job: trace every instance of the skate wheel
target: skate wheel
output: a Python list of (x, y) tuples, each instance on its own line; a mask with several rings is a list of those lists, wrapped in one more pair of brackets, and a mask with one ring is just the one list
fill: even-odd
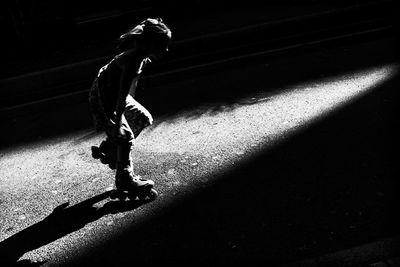
[(149, 198), (151, 201), (156, 199), (158, 195), (158, 192), (156, 190), (152, 189), (151, 189), (148, 196), (149, 196)]
[(128, 196), (129, 200), (137, 200), (139, 198), (140, 200), (140, 198), (137, 194), (133, 193), (129, 193)]
[(92, 146), (91, 148), (92, 152), (92, 156), (93, 158), (98, 159), (102, 157), (102, 154), (100, 150), (97, 146)]
[(108, 163), (109, 168), (113, 170), (117, 169), (116, 168), (116, 163)]
[(157, 191), (153, 190), (155, 189), (150, 189), (150, 190), (146, 192), (142, 192), (142, 193), (138, 195), (138, 198), (143, 201), (151, 201), (155, 199), (158, 195)]
[(118, 198), (118, 192), (117, 194), (116, 190), (112, 190), (110, 193), (110, 198), (114, 200), (114, 199)]
[(112, 190), (114, 191), (111, 191), (110, 196), (111, 199), (116, 200), (114, 199), (124, 200), (128, 197), (127, 196), (124, 192), (116, 190)]

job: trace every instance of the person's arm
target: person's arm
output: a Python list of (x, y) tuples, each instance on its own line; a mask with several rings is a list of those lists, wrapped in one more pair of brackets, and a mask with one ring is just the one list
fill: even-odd
[(131, 68), (131, 64), (127, 64), (122, 67), (122, 70), (120, 80), (120, 87), (118, 91), (117, 101), (116, 106), (116, 123), (119, 127), (122, 123), (122, 117), (125, 110), (126, 100), (126, 98), (130, 90), (132, 80), (130, 75), (128, 74), (132, 72)]
[(137, 86), (138, 81), (139, 77), (139, 75), (137, 75), (137, 76), (133, 78), (130, 86), (129, 94), (134, 98), (135, 98)]

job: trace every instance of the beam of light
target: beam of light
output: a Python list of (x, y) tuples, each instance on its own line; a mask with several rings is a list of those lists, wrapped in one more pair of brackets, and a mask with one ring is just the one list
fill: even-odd
[[(176, 200), (177, 191), (182, 196), (195, 190), (199, 180), (208, 187), (218, 173), (227, 171), (287, 138), (334, 111), (349, 104), (387, 80), (397, 72), (397, 65), (387, 65), (358, 72), (317, 81), (307, 82), (283, 89), (278, 93), (261, 92), (245, 98), (230, 106), (218, 104), (218, 108), (207, 106), (196, 110), (196, 115), (189, 111), (178, 115), (173, 118), (159, 118), (160, 123), (149, 129), (137, 140), (134, 150), (135, 155), (134, 166), (138, 166), (138, 172), (157, 182), (160, 195), (157, 201), (160, 205), (146, 205), (134, 211), (136, 223), (166, 208), (168, 204)], [(56, 206), (66, 201), (78, 203), (97, 193), (101, 193), (113, 184), (113, 173), (90, 157), (89, 146), (100, 142), (103, 136), (95, 136), (78, 144), (73, 141), (82, 137), (82, 132), (70, 136), (12, 150), (0, 151), (0, 209), (2, 213), (0, 220), (0, 241), (43, 219)], [(127, 220), (113, 228), (110, 222), (123, 218), (126, 214), (115, 214), (103, 217), (70, 234), (34, 251), (26, 253), (22, 259), (40, 260), (44, 254), (53, 259), (67, 255), (78, 255), (83, 246), (95, 246), (111, 237), (116, 237), (132, 226), (132, 220)], [(32, 199), (41, 199), (40, 206), (33, 206)], [(7, 225), (19, 225), (11, 231)], [(70, 170), (79, 170), (76, 174)], [(50, 257), (47, 251), (53, 251)]]
[(155, 153), (199, 154), (206, 158), (218, 157), (218, 166), (230, 168), (231, 164), (240, 161), (259, 151), (260, 146), (264, 148), (271, 146), (323, 118), (332, 112), (352, 103), (390, 78), (396, 73), (397, 67), (392, 65), (380, 68), (375, 68), (317, 81), (303, 83), (281, 90), (277, 93), (262, 92), (238, 101), (240, 103), (229, 106), (222, 105), (215, 113), (215, 107), (204, 107), (201, 112), (197, 111), (195, 116), (190, 111), (185, 114), (180, 114), (172, 119), (164, 120), (148, 133), (145, 139), (141, 139), (137, 144), (137, 149)]

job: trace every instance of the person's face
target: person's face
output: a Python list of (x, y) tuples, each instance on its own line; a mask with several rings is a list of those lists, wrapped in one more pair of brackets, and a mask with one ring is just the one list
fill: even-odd
[(152, 60), (158, 60), (162, 58), (168, 50), (169, 40), (170, 39), (164, 38), (163, 39), (153, 40), (149, 40), (146, 45), (147, 45), (147, 49), (148, 55)]
[(166, 53), (167, 51), (168, 53), (168, 47), (164, 47), (166, 48), (156, 48), (151, 51), (150, 50), (149, 57), (154, 60), (158, 60), (162, 58)]

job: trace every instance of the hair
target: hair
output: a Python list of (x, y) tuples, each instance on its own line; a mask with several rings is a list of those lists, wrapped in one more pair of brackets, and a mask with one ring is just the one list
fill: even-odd
[(147, 19), (138, 24), (128, 31), (120, 36), (118, 39), (118, 43), (117, 48), (120, 50), (124, 50), (132, 48), (135, 46), (136, 40), (143, 39), (153, 40), (158, 41), (164, 41), (167, 43), (170, 41), (172, 33), (169, 27), (165, 24), (161, 18), (147, 18)]

